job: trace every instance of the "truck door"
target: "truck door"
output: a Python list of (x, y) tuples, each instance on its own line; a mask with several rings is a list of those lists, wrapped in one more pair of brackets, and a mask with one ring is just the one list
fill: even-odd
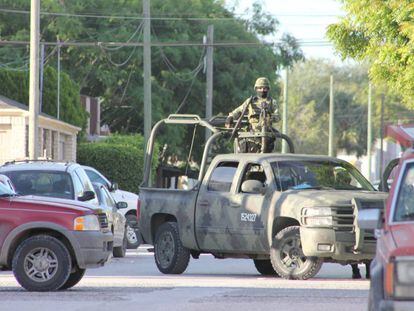
[(230, 234), (230, 230), (233, 226), (229, 223), (230, 215), (228, 214), (231, 210), (230, 201), (235, 182), (234, 181), (239, 163), (235, 161), (224, 161), (218, 163), (213, 169), (208, 180), (201, 185), (196, 205), (196, 236), (199, 247), (203, 250), (227, 250), (233, 238)]
[(242, 175), (236, 189), (236, 194), (231, 197), (230, 204), (230, 209), (228, 213), (232, 221), (228, 220), (231, 225), (230, 231), (233, 237), (232, 241), (234, 250), (254, 253), (269, 250), (269, 246), (267, 240), (265, 230), (265, 222), (267, 218), (267, 209), (264, 192), (260, 193), (247, 193), (242, 191), (242, 183), (248, 180), (255, 180), (260, 182), (265, 190), (270, 179), (267, 178), (262, 165), (254, 163), (248, 163), (243, 170)]

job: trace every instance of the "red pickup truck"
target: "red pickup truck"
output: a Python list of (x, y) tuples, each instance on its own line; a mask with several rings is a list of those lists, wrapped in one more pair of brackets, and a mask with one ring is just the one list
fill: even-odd
[(86, 268), (102, 266), (108, 259), (112, 252), (113, 242), (113, 236), (109, 229), (106, 214), (90, 208), (89, 204), (77, 201), (60, 199), (55, 201), (45, 198), (33, 196), (20, 196), (0, 182), (0, 270), (12, 270), (19, 284), (29, 291), (49, 291), (67, 289), (78, 283), (84, 275)]
[[(414, 149), (407, 150), (397, 164), (395, 177), (392, 183), (384, 212), (377, 209), (369, 209), (360, 211), (358, 217), (358, 224), (363, 229), (374, 229), (377, 237), (377, 246), (376, 255), (371, 265), (371, 282), (369, 296), (369, 310), (414, 310)], [(389, 174), (392, 169), (387, 169)], [(382, 179), (387, 181), (387, 176)]]

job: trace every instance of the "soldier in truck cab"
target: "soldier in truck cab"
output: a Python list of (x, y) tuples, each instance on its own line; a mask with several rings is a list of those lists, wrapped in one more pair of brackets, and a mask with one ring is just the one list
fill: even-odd
[[(272, 124), (280, 121), (279, 105), (277, 103), (269, 94), (270, 90), (270, 84), (268, 79), (264, 77), (259, 77), (255, 83), (254, 88), (256, 95), (247, 99), (238, 107), (231, 112), (229, 114), (226, 120), (226, 127), (229, 128), (233, 126), (234, 121), (238, 120), (242, 115), (244, 110), (246, 113), (249, 125), (248, 130), (252, 132), (260, 132), (265, 122), (268, 126), (272, 126)], [(243, 148), (242, 152), (257, 152), (256, 149), (258, 144), (260, 149), (260, 141), (255, 141), (254, 139), (250, 139), (250, 141), (245, 142), (241, 142)], [(272, 152), (274, 141), (270, 141), (266, 152)], [(261, 116), (264, 111), (265, 117), (264, 121)]]

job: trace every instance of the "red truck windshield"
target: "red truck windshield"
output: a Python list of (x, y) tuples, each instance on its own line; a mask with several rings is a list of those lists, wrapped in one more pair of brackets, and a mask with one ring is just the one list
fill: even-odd
[(284, 161), (271, 163), (277, 186), (280, 191), (285, 191), (291, 189), (295, 190), (308, 189), (324, 189), (347, 190), (362, 190), (375, 191), (373, 187), (362, 175), (358, 170), (351, 165), (346, 163), (329, 161), (328, 160), (320, 161)]

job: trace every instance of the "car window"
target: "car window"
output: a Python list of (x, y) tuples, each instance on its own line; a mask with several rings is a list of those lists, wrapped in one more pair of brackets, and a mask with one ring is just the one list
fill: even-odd
[(45, 171), (17, 171), (6, 173), (10, 178), (18, 193), (24, 195), (35, 195), (73, 199), (74, 197), (74, 192), (71, 181), (70, 175), (65, 172)]
[(231, 188), (237, 168), (239, 162), (221, 162), (218, 166), (214, 168), (209, 181), (207, 189), (210, 191), (225, 192), (229, 192)]
[(106, 204), (108, 206), (113, 208), (116, 207), (116, 203), (112, 196), (109, 192), (106, 187), (102, 187), (102, 193), (103, 193)]
[(243, 173), (242, 180), (238, 191), (241, 192), (241, 185), (244, 181), (249, 180), (256, 180), (260, 181), (263, 185), (264, 187), (267, 183), (266, 176), (263, 167), (259, 164), (251, 163), (246, 166), (246, 167)]
[(393, 221), (399, 222), (408, 221), (414, 221), (414, 163), (412, 163), (407, 165), (406, 169), (402, 178), (397, 196), (394, 214)]
[(78, 175), (79, 179), (80, 179), (85, 191), (94, 191), (93, 188), (93, 187), (88, 177), (84, 171), (84, 170), (79, 168), (75, 170), (75, 173)]
[(92, 183), (96, 182), (104, 185), (108, 185), (109, 186), (107, 181), (104, 178), (94, 171), (84, 168), (86, 169), (84, 169), (88, 177)]
[(83, 195), (84, 191), (84, 188), (82, 183), (80, 179), (76, 173), (73, 173), (72, 175), (75, 192), (75, 197), (77, 198)]

